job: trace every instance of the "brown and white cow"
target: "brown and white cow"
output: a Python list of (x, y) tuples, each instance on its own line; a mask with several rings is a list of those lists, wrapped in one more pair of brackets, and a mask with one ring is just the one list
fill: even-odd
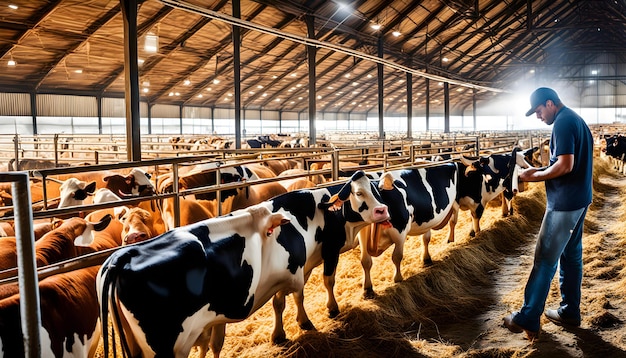
[[(38, 267), (44, 266), (84, 254), (97, 250), (97, 247), (89, 247), (94, 243), (95, 237), (95, 232), (104, 230), (112, 221), (111, 215), (103, 217), (101, 221), (97, 222), (91, 222), (79, 217), (75, 217), (64, 220), (62, 224), (57, 228), (43, 235), (40, 239), (35, 242), (35, 259)], [(3, 238), (0, 242), (2, 246), (0, 250), (0, 270), (5, 270), (17, 267), (17, 251), (14, 238), (10, 244), (11, 238)]]

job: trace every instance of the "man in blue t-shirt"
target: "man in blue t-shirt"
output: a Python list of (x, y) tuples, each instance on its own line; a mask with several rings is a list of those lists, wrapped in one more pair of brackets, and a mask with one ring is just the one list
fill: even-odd
[(583, 224), (587, 209), (592, 200), (593, 139), (589, 128), (581, 117), (563, 104), (553, 89), (543, 87), (535, 90), (530, 96), (531, 108), (525, 116), (535, 113), (538, 118), (548, 125), (553, 125), (550, 143), (550, 159), (549, 166), (542, 168), (531, 168), (521, 171), (519, 175), (520, 180), (531, 182), (545, 181), (547, 204), (536, 245), (533, 267), (525, 287), (523, 307), (518, 311), (504, 317), (504, 324), (511, 332), (518, 333), (525, 332), (530, 341), (537, 338), (540, 330), (540, 320), (557, 266), (560, 264), (560, 290), (562, 299), (558, 308), (546, 310), (544, 314), (550, 321), (561, 325), (580, 326), (581, 320), (580, 307), (582, 275), (582, 242)]

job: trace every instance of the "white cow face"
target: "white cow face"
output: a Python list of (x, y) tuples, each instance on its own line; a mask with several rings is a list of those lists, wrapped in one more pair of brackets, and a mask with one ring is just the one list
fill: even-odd
[(70, 178), (63, 182), (60, 188), (60, 200), (58, 208), (83, 205), (88, 196), (93, 194), (96, 188), (96, 183), (95, 181), (88, 183), (74, 178)]
[(331, 201), (334, 199), (338, 199), (332, 208), (338, 209), (343, 201), (350, 200), (351, 209), (362, 216), (364, 222), (373, 223), (383, 222), (389, 220), (389, 215), (387, 205), (383, 204), (379, 192), (364, 172), (360, 171), (353, 175), (351, 179)]

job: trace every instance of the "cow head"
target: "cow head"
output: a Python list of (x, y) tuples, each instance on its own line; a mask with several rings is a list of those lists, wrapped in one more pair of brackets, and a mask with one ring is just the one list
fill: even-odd
[(139, 168), (133, 168), (130, 173), (126, 177), (126, 183), (130, 186), (132, 195), (143, 196), (150, 196), (154, 194), (155, 190), (154, 186), (150, 180), (151, 179), (151, 175), (145, 171)]
[(337, 211), (341, 209), (344, 202), (350, 200), (350, 206), (352, 211), (360, 216), (364, 222), (371, 223), (377, 223), (389, 220), (389, 215), (387, 205), (383, 204), (380, 194), (368, 177), (363, 171), (357, 171), (343, 187), (325, 203), (321, 203), (318, 207), (327, 209), (331, 211)]
[(122, 231), (122, 244), (126, 245), (147, 240), (161, 234), (165, 231), (165, 227), (159, 227), (155, 225), (154, 218), (148, 211), (138, 207), (130, 208), (124, 206), (116, 207), (114, 211), (116, 216), (123, 226)]
[(89, 183), (73, 178), (69, 178), (63, 182), (59, 189), (60, 191), (60, 201), (58, 207), (59, 208), (82, 205), (87, 197), (93, 194), (96, 188), (96, 182), (94, 181)]

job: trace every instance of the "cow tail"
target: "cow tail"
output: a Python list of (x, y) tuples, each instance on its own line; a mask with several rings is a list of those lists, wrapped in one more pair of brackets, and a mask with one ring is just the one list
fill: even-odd
[[(104, 351), (104, 356), (109, 357), (108, 351), (109, 347), (108, 314), (108, 308), (110, 299), (110, 282), (111, 270), (109, 269), (106, 271), (103, 270), (103, 282), (101, 290), (100, 314), (101, 318), (101, 328), (103, 341)], [(113, 340), (114, 342), (114, 335)]]
[(115, 326), (119, 328), (118, 334), (122, 348), (122, 357), (131, 357), (130, 349), (122, 327), (122, 321), (118, 304), (117, 293), (118, 284), (117, 283), (117, 266), (114, 264), (110, 264), (107, 268), (106, 274), (104, 276), (102, 292), (103, 297), (108, 297), (108, 299), (102, 299), (101, 308), (102, 316), (101, 320), (103, 336), (104, 356), (108, 358), (109, 341), (108, 327), (109, 305), (112, 316), (115, 321), (116, 325), (111, 327), (112, 334), (111, 335), (112, 340), (111, 344), (113, 348), (113, 356), (117, 358), (117, 348), (115, 340), (116, 333)]

